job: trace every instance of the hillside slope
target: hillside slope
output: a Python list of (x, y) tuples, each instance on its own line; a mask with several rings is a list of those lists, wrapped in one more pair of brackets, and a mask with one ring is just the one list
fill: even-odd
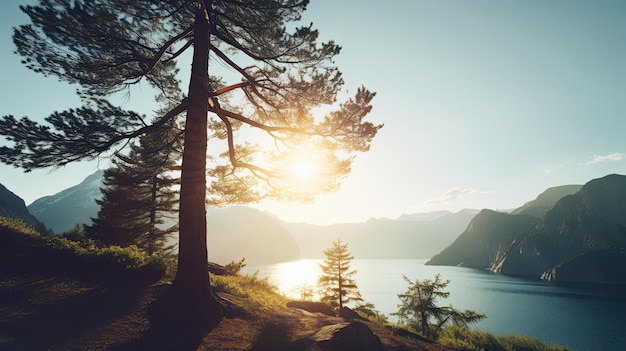
[(39, 222), (28, 210), (23, 199), (16, 195), (0, 183), (0, 217), (16, 218), (21, 219), (26, 223), (34, 226), (38, 224)]

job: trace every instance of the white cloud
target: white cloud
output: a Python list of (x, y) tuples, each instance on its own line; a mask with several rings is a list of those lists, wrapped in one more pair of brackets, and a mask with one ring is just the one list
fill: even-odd
[(626, 155), (623, 153), (610, 153), (612, 154), (604, 155), (595, 155), (588, 161), (583, 163), (579, 163), (579, 165), (583, 166), (595, 164), (605, 162), (614, 162), (622, 160)]
[(562, 169), (568, 168), (571, 166), (571, 162), (569, 161), (567, 161), (555, 167), (548, 169), (544, 171), (545, 174), (549, 174), (554, 173)]
[(427, 200), (424, 204), (427, 206), (447, 204), (473, 194), (477, 193), (477, 190), (472, 188), (462, 189), (456, 187), (449, 190), (443, 194), (431, 200)]
[(549, 174), (554, 173), (563, 169), (578, 166), (582, 167), (606, 162), (615, 162), (620, 161), (626, 159), (626, 153), (611, 153), (606, 155), (593, 155), (589, 160), (585, 162), (581, 162), (574, 164), (569, 161), (564, 162), (559, 165), (544, 171), (545, 174)]

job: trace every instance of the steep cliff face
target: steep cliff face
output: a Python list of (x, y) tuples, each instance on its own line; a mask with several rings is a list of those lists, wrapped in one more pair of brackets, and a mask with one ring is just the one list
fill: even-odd
[[(589, 182), (573, 195), (564, 196), (540, 218), (529, 215), (496, 213), (485, 210), (480, 213), (452, 245), (430, 260), (428, 264), (459, 265), (490, 269), (495, 272), (516, 275), (526, 275), (561, 281), (579, 280), (591, 282), (609, 281), (626, 283), (626, 267), (623, 250), (626, 246), (626, 176), (610, 175)], [(535, 203), (529, 203), (515, 213), (535, 213), (550, 202), (540, 201)]]
[(449, 265), (479, 268), (491, 267), (492, 263), (501, 259), (516, 242), (531, 228), (538, 223), (539, 219), (529, 215), (512, 215), (484, 209), (470, 223), (465, 231), (448, 247), (430, 259), (426, 264), (433, 265)]
[(580, 255), (559, 264), (543, 273), (541, 277), (543, 280), (553, 281), (584, 282), (589, 283), (626, 283), (626, 251), (622, 248), (608, 248), (588, 251)]
[(550, 210), (546, 213), (541, 223), (530, 231), (523, 240), (513, 246), (509, 252), (491, 267), (494, 271), (509, 274), (519, 274), (540, 275), (556, 266), (577, 256), (593, 250), (612, 248), (622, 248), (626, 246), (626, 176), (611, 175), (606, 177), (590, 181), (576, 194), (564, 197)]
[(37, 220), (28, 210), (23, 199), (16, 195), (0, 183), (0, 217), (16, 218), (21, 219), (26, 223), (34, 226), (38, 224)]

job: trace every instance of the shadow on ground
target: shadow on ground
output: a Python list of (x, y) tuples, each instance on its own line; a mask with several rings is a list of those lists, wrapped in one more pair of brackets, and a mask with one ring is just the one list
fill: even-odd
[(39, 278), (13, 285), (9, 288), (3, 286), (0, 290), (0, 336), (5, 341), (0, 344), (0, 350), (46, 350), (65, 343), (101, 326), (106, 325), (120, 316), (136, 308), (141, 293), (141, 289), (118, 287), (114, 288), (105, 286), (77, 286), (76, 282), (55, 278)]

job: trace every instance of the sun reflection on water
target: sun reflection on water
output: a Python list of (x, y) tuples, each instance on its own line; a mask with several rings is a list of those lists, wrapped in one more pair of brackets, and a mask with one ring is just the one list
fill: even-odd
[[(302, 298), (303, 289), (309, 289), (312, 293), (316, 294), (317, 290), (317, 281), (321, 272), (319, 264), (322, 260), (310, 259), (303, 259), (298, 261), (280, 263), (262, 267), (258, 267), (259, 275), (263, 277), (269, 277), (271, 283), (277, 286), (280, 292), (291, 298), (298, 299)], [(314, 294), (313, 298), (318, 297)]]

